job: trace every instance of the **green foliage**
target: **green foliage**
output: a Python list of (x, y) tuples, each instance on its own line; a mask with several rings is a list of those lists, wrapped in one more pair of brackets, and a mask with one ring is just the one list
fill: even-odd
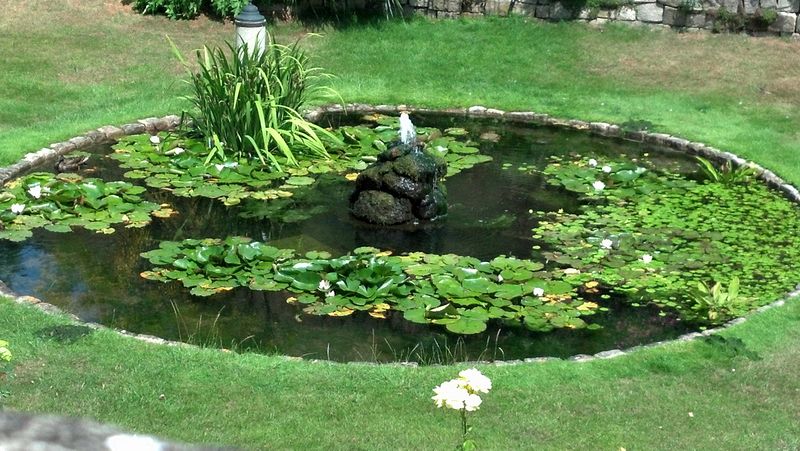
[(193, 95), (188, 98), (197, 110), (189, 113), (194, 131), (212, 144), (205, 161), (256, 160), (279, 173), (285, 164), (297, 167), (299, 159), (327, 159), (326, 142), (337, 143), (336, 138), (321, 127), (304, 119), (299, 110), (307, 101), (317, 100), (331, 89), (321, 85), (320, 80), (325, 77), (318, 68), (310, 67), (308, 57), (298, 44), (287, 46), (274, 43), (271, 36), (266, 50), (262, 52), (251, 51), (245, 47), (239, 53), (229, 43), (226, 50), (219, 47), (212, 49), (205, 47), (196, 54), (201, 69), (194, 74), (173, 44), (175, 53), (190, 73)]
[(721, 168), (717, 168), (707, 159), (700, 157), (695, 157), (698, 163), (702, 173), (707, 180), (713, 183), (720, 183), (724, 185), (732, 185), (750, 182), (756, 174), (756, 170), (752, 167), (744, 166), (733, 167), (730, 161), (723, 164)]
[(484, 331), (489, 320), (501, 321), (509, 327), (523, 327), (535, 331), (547, 331), (557, 328), (582, 328), (588, 326), (581, 316), (591, 315), (600, 308), (597, 303), (584, 301), (577, 293), (577, 284), (562, 272), (546, 272), (542, 263), (500, 256), (486, 263), (471, 257), (414, 253), (397, 256), (368, 247), (354, 249), (351, 254), (335, 258), (324, 252), (311, 252), (299, 257), (293, 250), (277, 248), (245, 238), (235, 237), (222, 240), (212, 239), (162, 242), (159, 248), (141, 255), (157, 267), (142, 273), (142, 277), (163, 282), (179, 281), (195, 295), (206, 296), (240, 287), (268, 291), (290, 290), (298, 295), (287, 300), (299, 304), (304, 312), (317, 315), (344, 316), (363, 311), (376, 318), (387, 318), (392, 311), (400, 312), (406, 320), (417, 323), (439, 325), (456, 334), (472, 334)]
[[(231, 160), (209, 165), (204, 164), (208, 154), (207, 144), (197, 139), (160, 134), (161, 144), (155, 145), (150, 142), (150, 135), (129, 136), (121, 139), (110, 158), (120, 161), (121, 168), (131, 169), (124, 176), (130, 179), (142, 179), (148, 187), (167, 190), (180, 197), (202, 197), (218, 199), (227, 205), (236, 205), (247, 199), (270, 201), (288, 198), (300, 189), (310, 185), (322, 174), (348, 173), (354, 181), (355, 171), (363, 170), (398, 137), (398, 118), (382, 116), (368, 116), (369, 124), (341, 127), (333, 132), (339, 145), (330, 148), (331, 158), (319, 161), (299, 160), (296, 167), (288, 165), (285, 157), (275, 156), (286, 172), (275, 172), (247, 159)], [(448, 163), (448, 177), (477, 164), (492, 160), (489, 156), (478, 154), (479, 150), (467, 136), (443, 135), (441, 131), (431, 128), (419, 128), (417, 137), (427, 142), (427, 148), (432, 154), (442, 158)]]
[[(534, 230), (534, 236), (548, 245), (545, 255), (549, 260), (579, 270), (583, 277), (598, 281), (609, 290), (626, 295), (632, 304), (654, 303), (668, 310), (676, 311), (685, 319), (703, 324), (718, 324), (758, 306), (771, 302), (791, 290), (800, 274), (786, 267), (785, 262), (800, 259), (800, 250), (786, 244), (793, 242), (795, 233), (800, 226), (800, 216), (793, 204), (759, 184), (698, 183), (671, 173), (648, 169), (626, 183), (619, 183), (618, 173), (630, 163), (610, 162), (611, 171), (606, 173), (599, 167), (591, 168), (584, 157), (574, 161), (561, 160), (550, 165), (544, 171), (550, 182), (585, 195), (585, 205), (578, 214), (554, 212)], [(726, 306), (714, 304), (724, 292), (718, 289), (719, 296), (701, 304), (700, 309), (695, 294), (698, 284), (710, 280), (729, 280), (736, 274), (742, 283)], [(603, 191), (589, 191), (592, 177), (606, 182)], [(602, 247), (603, 239), (613, 243), (610, 249)], [(764, 224), (769, 224), (769, 232), (765, 231)]]
[(744, 30), (747, 22), (745, 16), (736, 12), (732, 12), (723, 6), (716, 10), (712, 30), (712, 31), (717, 33), (722, 32), (738, 32)]
[(129, 227), (142, 227), (150, 223), (152, 216), (169, 216), (172, 210), (142, 199), (145, 188), (120, 181), (108, 182), (93, 178), (85, 179), (79, 175), (66, 173), (55, 175), (51, 173), (34, 173), (8, 183), (0, 192), (0, 239), (22, 241), (32, 236), (32, 230), (41, 227), (53, 232), (69, 232), (72, 227), (81, 227), (101, 233), (110, 234), (115, 232), (112, 225), (122, 223)]
[(727, 321), (743, 314), (747, 312), (748, 300), (739, 296), (739, 278), (735, 276), (730, 280), (728, 288), (724, 290), (721, 283), (717, 281), (712, 287), (702, 282), (697, 282), (696, 287), (691, 296), (695, 303), (691, 307), (697, 314), (705, 317), (710, 323), (717, 323)]
[(684, 14), (688, 14), (696, 10), (701, 6), (699, 0), (681, 0), (677, 7), (678, 11)]
[(134, 0), (133, 4), (133, 8), (143, 14), (163, 14), (172, 19), (190, 19), (196, 17), (200, 12), (204, 0)]
[(239, 13), (244, 6), (248, 3), (248, 0), (133, 0), (133, 8), (143, 14), (163, 14), (172, 19), (191, 19), (199, 15), (201, 11), (205, 9), (220, 17), (232, 17)]

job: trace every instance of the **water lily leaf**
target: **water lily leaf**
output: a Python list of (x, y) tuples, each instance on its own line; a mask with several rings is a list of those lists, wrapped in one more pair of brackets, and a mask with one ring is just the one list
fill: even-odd
[(286, 180), (286, 184), (296, 186), (307, 186), (313, 184), (315, 181), (315, 179), (310, 177), (296, 176), (292, 176), (294, 177), (290, 177)]
[(486, 322), (480, 320), (467, 317), (462, 317), (455, 321), (445, 325), (446, 329), (451, 332), (465, 335), (470, 334), (476, 334), (485, 331), (487, 327)]

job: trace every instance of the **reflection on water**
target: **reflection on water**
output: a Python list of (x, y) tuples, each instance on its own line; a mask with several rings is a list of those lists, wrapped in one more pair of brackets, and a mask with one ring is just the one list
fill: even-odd
[[(310, 190), (285, 201), (285, 205), (250, 202), (230, 208), (211, 200), (174, 198), (163, 192), (150, 195), (155, 201), (172, 203), (181, 214), (168, 219), (156, 219), (147, 229), (119, 229), (111, 236), (81, 230), (65, 235), (38, 230), (26, 243), (0, 242), (0, 278), (14, 291), (43, 299), (88, 320), (136, 332), (228, 347), (250, 348), (269, 353), (339, 360), (393, 361), (406, 359), (431, 362), (471, 359), (514, 359), (539, 356), (565, 356), (630, 346), (673, 337), (687, 330), (672, 318), (660, 318), (653, 310), (628, 308), (617, 302), (601, 301), (611, 310), (588, 319), (603, 326), (601, 330), (563, 330), (545, 334), (496, 325), (478, 336), (457, 337), (439, 328), (409, 323), (396, 314), (383, 321), (359, 314), (343, 318), (308, 316), (295, 306), (285, 303), (287, 293), (267, 293), (240, 289), (206, 298), (195, 298), (179, 285), (146, 281), (138, 276), (150, 266), (139, 254), (156, 247), (161, 240), (241, 235), (302, 251), (325, 250), (337, 255), (359, 246), (372, 246), (398, 253), (413, 251), (470, 255), (486, 260), (501, 254), (525, 258), (539, 258), (532, 250), (531, 230), (538, 219), (531, 211), (576, 210), (574, 195), (551, 187), (533, 168), (521, 172), (517, 167), (544, 168), (548, 156), (567, 152), (636, 155), (645, 151), (623, 142), (592, 137), (579, 133), (539, 128), (504, 126), (494, 123), (468, 123), (474, 138), (488, 130), (500, 135), (499, 142), (481, 143), (482, 151), (495, 159), (447, 179), (449, 215), (418, 230), (381, 228), (356, 222), (347, 213), (347, 200), (353, 185), (340, 176), (325, 176)], [(122, 172), (107, 159), (93, 176), (120, 178)], [(276, 220), (276, 210), (284, 220)]]

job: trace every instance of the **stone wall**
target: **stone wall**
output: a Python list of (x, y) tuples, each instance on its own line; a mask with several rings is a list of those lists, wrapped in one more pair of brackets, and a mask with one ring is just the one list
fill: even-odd
[(797, 16), (800, 11), (800, 0), (567, 0), (563, 1), (553, 0), (400, 0), (408, 13), (440, 18), (455, 18), (465, 16), (498, 15), (519, 15), (554, 21), (565, 20), (577, 20), (600, 24), (610, 21), (626, 22), (692, 30), (737, 31), (746, 31), (756, 34), (767, 34), (800, 37), (800, 23)]

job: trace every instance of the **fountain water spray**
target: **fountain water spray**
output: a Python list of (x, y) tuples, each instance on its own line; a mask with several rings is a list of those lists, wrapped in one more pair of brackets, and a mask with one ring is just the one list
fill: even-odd
[(399, 134), (401, 143), (405, 146), (414, 146), (416, 139), (416, 133), (415, 128), (409, 117), (408, 113), (402, 112), (399, 119), (400, 127)]

